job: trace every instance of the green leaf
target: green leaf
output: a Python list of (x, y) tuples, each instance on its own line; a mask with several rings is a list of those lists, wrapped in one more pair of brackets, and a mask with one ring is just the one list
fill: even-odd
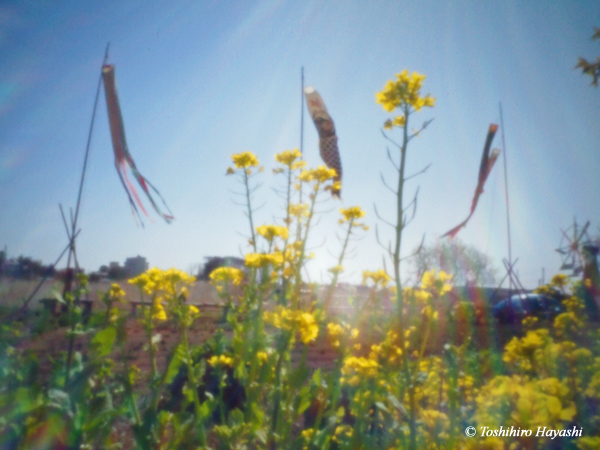
[(179, 371), (184, 361), (184, 350), (182, 344), (179, 344), (175, 350), (167, 369), (165, 377), (165, 383), (170, 384)]
[(406, 417), (408, 417), (408, 413), (406, 409), (393, 394), (388, 394), (388, 399), (392, 405), (393, 407), (402, 412), (402, 414)]
[(54, 290), (53, 292), (54, 296), (57, 300), (58, 302), (62, 304), (66, 304), (66, 302), (62, 295), (58, 291)]
[(388, 412), (389, 412), (388, 410), (382, 402), (375, 402), (376, 407), (381, 410), (387, 413)]
[(321, 370), (319, 367), (314, 373), (312, 378), (315, 385), (317, 386), (321, 386)]
[(105, 328), (97, 333), (92, 340), (92, 345), (95, 349), (99, 357), (103, 357), (109, 355), (111, 351), (117, 336), (117, 330), (112, 326)]
[(303, 386), (307, 380), (310, 374), (308, 368), (304, 363), (295, 370), (290, 374), (289, 381), (289, 387), (294, 390), (299, 388)]
[(49, 404), (63, 411), (68, 413), (70, 415), (72, 414), (71, 407), (71, 401), (69, 396), (67, 392), (57, 389), (49, 389), (48, 394)]
[(267, 442), (267, 435), (264, 429), (261, 428), (261, 429), (256, 430), (254, 434), (258, 438), (261, 443), (266, 444)]
[(308, 408), (311, 404), (311, 402), (309, 398), (308, 397), (304, 397), (301, 401), (299, 406), (298, 407), (298, 414), (303, 414)]
[(240, 409), (236, 408), (230, 412), (230, 423), (234, 426), (240, 425), (243, 424), (244, 420), (244, 415), (243, 413)]

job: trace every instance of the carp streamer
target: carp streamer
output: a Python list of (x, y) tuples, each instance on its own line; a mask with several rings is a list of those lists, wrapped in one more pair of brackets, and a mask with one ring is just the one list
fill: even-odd
[[(143, 190), (156, 212), (169, 224), (174, 218), (164, 200), (156, 188), (143, 176), (139, 173), (128, 149), (125, 136), (124, 125), (115, 84), (115, 74), (114, 65), (104, 65), (102, 68), (102, 75), (104, 84), (108, 115), (112, 141), (115, 157), (115, 165), (121, 182), (128, 196), (134, 218), (137, 216), (142, 224), (141, 217), (138, 210), (138, 206), (146, 216), (152, 221), (145, 209), (137, 193), (127, 175), (127, 169), (128, 167)], [(160, 198), (169, 214), (163, 213), (156, 203), (150, 192), (150, 188)]]
[[(308, 110), (317, 129), (319, 136), (319, 142), (320, 154), (327, 167), (335, 169), (336, 173), (335, 181), (341, 184), (342, 176), (342, 169), (340, 156), (337, 143), (338, 139), (336, 134), (334, 122), (329, 114), (321, 97), (317, 91), (311, 86), (304, 88), (304, 93)], [(341, 189), (335, 189), (331, 191), (334, 196), (340, 199)]]
[(473, 199), (469, 216), (461, 223), (443, 235), (442, 237), (449, 236), (451, 239), (457, 234), (461, 228), (465, 227), (467, 223), (473, 214), (477, 205), (480, 195), (484, 192), (483, 187), (495, 163), (500, 152), (498, 149), (493, 149), (490, 155), (490, 150), (491, 144), (499, 125), (494, 124), (490, 124), (489, 129), (485, 143), (480, 167), (479, 172), (478, 182)]

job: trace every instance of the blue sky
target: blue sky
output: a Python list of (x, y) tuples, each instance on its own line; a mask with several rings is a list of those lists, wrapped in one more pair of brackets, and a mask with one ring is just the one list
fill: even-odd
[[(560, 244), (560, 229), (589, 220), (596, 235), (600, 224), (600, 90), (573, 68), (579, 55), (594, 60), (600, 53), (600, 45), (590, 40), (594, 26), (600, 26), (600, 3), (594, 0), (565, 2), (505, 1), (417, 1), (377, 2), (269, 1), (251, 2), (143, 1), (73, 2), (4, 2), (0, 7), (0, 216), (0, 246), (7, 245), (9, 256), (28, 255), (50, 264), (68, 243), (57, 206), (74, 207), (100, 67), (106, 43), (110, 42), (110, 62), (116, 65), (116, 78), (129, 149), (141, 173), (159, 189), (177, 219), (169, 226), (150, 212), (155, 222), (137, 228), (115, 169), (103, 91), (100, 97), (80, 215), (79, 261), (86, 270), (97, 270), (100, 265), (143, 254), (154, 267), (189, 269), (208, 255), (239, 255), (246, 250), (247, 223), (231, 192), (240, 188), (232, 177), (224, 176), (231, 154), (251, 149), (266, 167), (255, 203), (265, 205), (257, 214), (257, 224), (273, 222), (282, 203), (272, 190), (279, 182), (270, 172), (276, 152), (300, 146), (300, 68), (304, 66), (305, 82), (319, 90), (336, 124), (344, 171), (343, 202), (328, 201), (311, 243), (317, 256), (308, 270), (314, 281), (326, 280), (341, 246), (336, 239), (338, 208), (359, 205), (365, 209), (371, 230), (354, 247), (355, 257), (346, 263), (346, 281), (359, 282), (361, 271), (381, 268), (383, 251), (376, 245), (374, 202), (385, 217), (393, 218), (394, 199), (380, 182), (380, 174), (393, 181), (381, 127), (388, 115), (375, 102), (375, 92), (403, 68), (428, 75), (423, 89), (437, 99), (436, 106), (413, 115), (413, 125), (435, 118), (421, 138), (411, 141), (407, 162), (409, 175), (432, 163), (431, 169), (408, 184), (409, 195), (420, 185), (418, 214), (405, 233), (403, 248), (406, 255), (424, 238), (429, 243), (466, 218), (475, 187), (483, 142), (490, 123), (499, 123), (499, 102), (503, 105), (514, 258), (518, 257), (517, 271), (526, 287), (536, 286), (544, 266), (547, 278), (558, 271), (561, 261), (554, 249)], [(508, 255), (502, 158), (497, 161), (474, 216), (458, 236), (491, 256), (499, 270)], [(317, 134), (305, 110), (304, 155), (310, 165), (320, 164)], [(380, 222), (380, 232), (385, 240), (393, 237)], [(502, 149), (500, 132), (493, 145)]]

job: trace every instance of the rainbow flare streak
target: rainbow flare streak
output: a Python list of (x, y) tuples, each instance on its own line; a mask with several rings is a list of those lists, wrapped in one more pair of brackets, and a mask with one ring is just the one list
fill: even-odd
[[(120, 180), (127, 193), (134, 217), (136, 216), (141, 219), (137, 206), (141, 209), (144, 214), (152, 221), (145, 209), (136, 191), (130, 181), (127, 175), (127, 167), (131, 171), (157, 213), (169, 224), (174, 218), (172, 214), (158, 190), (144, 177), (139, 173), (127, 147), (124, 126), (115, 83), (114, 65), (103, 65), (102, 70), (110, 129), (115, 157), (115, 164)], [(150, 187), (162, 201), (169, 214), (163, 213), (157, 205), (150, 192)]]

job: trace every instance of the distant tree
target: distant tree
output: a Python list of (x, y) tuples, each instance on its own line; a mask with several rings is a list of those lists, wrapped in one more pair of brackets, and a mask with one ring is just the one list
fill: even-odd
[[(598, 80), (600, 77), (600, 57), (597, 58), (596, 62), (592, 63), (585, 59), (586, 58), (579, 57), (579, 61), (575, 68), (581, 68), (583, 74), (589, 75), (593, 77), (592, 85), (598, 87)], [(592, 40), (600, 39), (600, 28), (594, 27), (594, 33), (592, 37)]]
[(425, 271), (433, 269), (442, 270), (452, 275), (454, 285), (468, 285), (487, 286), (496, 284), (496, 269), (493, 265), (491, 258), (471, 245), (467, 245), (456, 238), (449, 240), (442, 238), (424, 247), (410, 260), (409, 264), (412, 279), (417, 282)]
[(29, 280), (30, 279), (42, 276), (45, 272), (47, 268), (39, 261), (35, 261), (30, 257), (18, 256), (17, 262), (16, 277)]
[(211, 273), (216, 269), (220, 267), (234, 267), (240, 269), (244, 269), (245, 267), (243, 259), (236, 257), (206, 257), (206, 262), (202, 268), (199, 272), (197, 278), (202, 281), (208, 281)]

